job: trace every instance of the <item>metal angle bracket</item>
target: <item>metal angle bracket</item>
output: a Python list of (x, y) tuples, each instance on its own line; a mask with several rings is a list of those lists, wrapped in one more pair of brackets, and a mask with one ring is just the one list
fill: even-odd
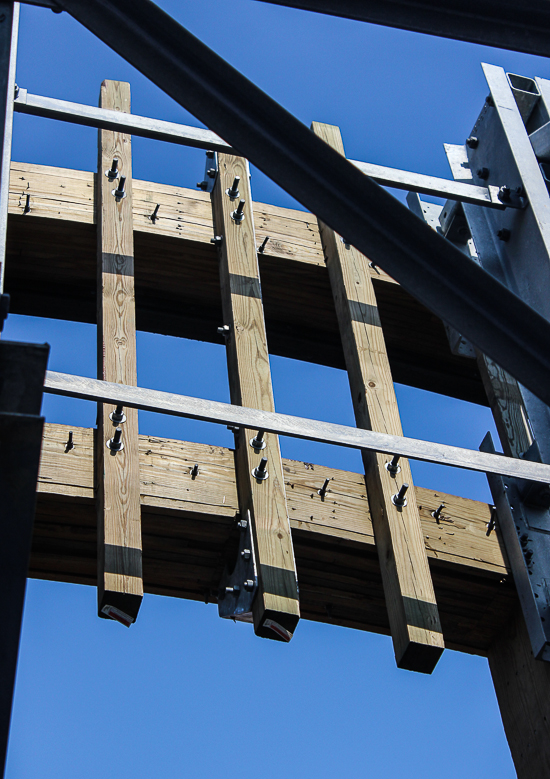
[[(418, 194), (410, 191), (407, 196), (407, 206), (437, 232), (445, 237), (467, 255), (476, 261), (475, 248), (461, 202), (449, 200), (442, 206), (421, 200)], [(454, 355), (468, 358), (475, 359), (475, 349), (469, 340), (449, 324), (443, 321), (443, 324), (451, 351)]]
[[(548, 500), (546, 506), (539, 504), (544, 502), (544, 495), (548, 496), (548, 492), (537, 490), (535, 498), (528, 493), (530, 484), (521, 480), (487, 473), (487, 477), (498, 517), (498, 524), (504, 542), (529, 635), (533, 652), (536, 659), (550, 662), (550, 513)], [(491, 434), (487, 433), (479, 448), (485, 453), (496, 453)], [(530, 449), (524, 457), (529, 460), (534, 454)]]
[(236, 561), (232, 568), (226, 565), (221, 579), (218, 600), (219, 617), (253, 623), (252, 605), (258, 589), (258, 582), (256, 560), (251, 528), (250, 511), (247, 511), (247, 519), (241, 519), (238, 524), (240, 531), (239, 543)]
[(206, 157), (204, 177), (203, 181), (197, 183), (197, 187), (203, 191), (208, 193), (212, 192), (218, 176), (218, 156), (217, 152), (210, 150), (206, 150)]

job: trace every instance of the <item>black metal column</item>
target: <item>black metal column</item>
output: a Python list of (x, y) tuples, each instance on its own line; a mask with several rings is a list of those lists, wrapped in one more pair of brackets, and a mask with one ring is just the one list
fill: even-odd
[(27, 574), (31, 545), (40, 452), (44, 419), (39, 416), (49, 349), (49, 345), (35, 345), (0, 341), (0, 620), (1, 628), (0, 651), (0, 760), (3, 776), (7, 748)]

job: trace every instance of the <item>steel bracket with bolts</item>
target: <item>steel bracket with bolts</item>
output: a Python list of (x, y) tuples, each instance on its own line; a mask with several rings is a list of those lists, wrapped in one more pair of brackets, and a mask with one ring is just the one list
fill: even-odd
[[(495, 506), (498, 524), (506, 549), (535, 657), (540, 660), (550, 661), (550, 510), (548, 506), (550, 486), (542, 484), (542, 490), (532, 482), (488, 473), (487, 477)], [(482, 452), (495, 453), (492, 437), (489, 432), (479, 447)], [(523, 458), (534, 456), (530, 449)]]
[(217, 152), (209, 150), (206, 153), (206, 157), (204, 177), (203, 181), (197, 183), (197, 187), (203, 191), (208, 193), (212, 192), (218, 176), (218, 157)]
[(233, 566), (226, 565), (221, 579), (218, 600), (219, 616), (244, 622), (253, 622), (252, 613), (252, 606), (258, 587), (257, 568), (251, 526), (249, 510), (246, 518), (239, 521), (239, 540), (237, 556)]

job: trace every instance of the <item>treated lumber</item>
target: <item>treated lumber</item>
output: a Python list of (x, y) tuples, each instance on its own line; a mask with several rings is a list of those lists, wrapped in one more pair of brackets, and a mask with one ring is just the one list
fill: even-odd
[[(218, 248), (220, 259), (220, 279), (224, 324), (230, 328), (225, 339), (231, 400), (233, 404), (269, 411), (275, 410), (265, 326), (249, 178), (249, 168), (246, 160), (232, 155), (218, 154), (218, 177), (212, 193), (214, 232), (224, 238)], [(291, 640), (300, 616), (297, 580), (278, 435), (265, 433), (261, 445), (254, 449), (250, 443), (259, 431), (240, 427), (236, 437), (235, 463), (241, 516), (250, 516), (258, 571), (258, 590), (253, 603), (254, 628), (257, 635), (276, 640)], [(267, 478), (255, 478), (253, 474), (263, 457), (267, 459)], [(232, 197), (228, 194), (237, 178), (240, 195)], [(244, 202), (243, 218), (235, 217), (237, 207)]]
[[(98, 377), (112, 382), (133, 385), (137, 385), (136, 339), (132, 209), (131, 153), (131, 137), (114, 131), (99, 130), (97, 206), (98, 235), (98, 314), (97, 319)], [(98, 403), (98, 428), (96, 440), (98, 502), (98, 616), (117, 619), (128, 626), (136, 619), (143, 596), (138, 435), (138, 412), (134, 409), (124, 409), (125, 419), (119, 423), (109, 418), (114, 410), (112, 406)], [(103, 81), (100, 93), (100, 107), (130, 112), (130, 85), (124, 82)], [(120, 423), (124, 449), (117, 452), (107, 447)], [(113, 193), (122, 177), (126, 178), (125, 197), (114, 197)], [(118, 160), (118, 178), (107, 176), (114, 159)]]
[[(418, 506), (408, 460), (401, 458), (397, 473), (391, 474), (386, 467), (391, 459), (386, 455), (363, 450), (362, 455), (371, 510), (396, 660), (399, 667), (428, 673), (432, 672), (444, 648), (441, 626), (422, 535)], [(357, 427), (399, 436), (403, 435), (391, 371), (369, 268), (370, 261), (320, 220), (319, 225), (342, 340)], [(314, 122), (311, 130), (344, 156), (342, 137), (338, 127)], [(396, 506), (395, 497), (403, 485), (408, 485), (405, 506)]]
[[(12, 312), (95, 323), (95, 177), (92, 173), (13, 162), (12, 166), (6, 286), (12, 297)], [(148, 182), (134, 181), (134, 240), (136, 279), (136, 312), (138, 329), (207, 341), (217, 341), (216, 329), (222, 318), (216, 249), (210, 242), (214, 232), (208, 193)], [(271, 353), (344, 369), (345, 365), (316, 219), (306, 212), (254, 203), (254, 221), (258, 245), (269, 236), (264, 253), (259, 256), (267, 334)], [(394, 380), (482, 404), (487, 403), (475, 361), (451, 354), (443, 324), (379, 269), (370, 268)], [(150, 218), (157, 203), (161, 206), (154, 224)], [(27, 192), (30, 196), (30, 213), (24, 214)]]
[[(223, 567), (235, 549), (238, 506), (233, 449), (139, 435), (144, 588), (146, 592), (215, 603)], [(363, 475), (283, 458), (283, 470), (300, 590), (301, 618), (387, 634), (389, 627), (379, 565)], [(446, 646), (470, 653), (485, 655), (513, 612), (517, 598), (497, 531), (486, 537), (486, 528), (491, 514), (489, 505), (417, 486), (416, 490), (425, 545), (438, 602)], [(43, 443), (30, 577), (95, 585), (97, 548), (94, 491), (94, 430), (47, 423)], [(431, 514), (442, 501), (446, 505), (438, 525)], [(316, 493), (327, 477), (331, 481), (324, 500)], [(196, 462), (200, 473), (194, 480), (190, 472)], [(74, 446), (67, 451), (70, 431)]]
[(550, 776), (550, 665), (546, 662), (534, 660), (531, 644), (521, 609), (518, 607), (505, 628), (489, 649), (489, 664), (505, 731), (517, 774), (518, 779), (528, 779)]

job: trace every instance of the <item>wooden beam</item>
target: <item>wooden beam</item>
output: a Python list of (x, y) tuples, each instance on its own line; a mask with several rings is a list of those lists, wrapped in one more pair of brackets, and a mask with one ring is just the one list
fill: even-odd
[[(236, 522), (239, 516), (233, 451), (225, 448), (139, 435), (139, 444), (145, 592), (215, 602), (222, 570), (235, 545)], [(283, 471), (300, 588), (300, 609), (303, 618), (362, 630), (390, 632), (363, 475), (329, 468), (317, 464), (283, 459)], [(498, 532), (485, 536), (491, 508), (486, 504), (416, 487), (425, 546), (436, 591), (446, 645), (454, 649), (483, 655), (505, 626), (517, 602)], [(93, 466), (94, 430), (47, 424), (44, 434), (30, 576), (95, 585), (97, 553)], [(438, 525), (431, 513), (443, 502), (446, 506)], [(328, 477), (331, 483), (324, 500), (316, 492)], [(192, 478), (193, 465), (199, 464), (199, 476)], [(67, 448), (71, 432), (73, 447)]]
[(517, 773), (518, 779), (530, 779), (550, 776), (550, 663), (534, 660), (531, 644), (521, 609), (518, 607), (505, 628), (491, 646), (488, 653), (489, 665), (508, 742)]
[[(10, 292), (12, 312), (95, 323), (95, 256), (94, 173), (12, 162), (6, 289)], [(137, 323), (140, 330), (202, 340), (217, 341), (216, 328), (222, 317), (216, 249), (210, 242), (213, 234), (212, 211), (208, 194), (190, 189), (133, 180)], [(259, 259), (267, 333), (271, 353), (331, 366), (346, 368), (316, 219), (306, 212), (254, 203), (254, 221), (258, 245), (270, 237)], [(482, 404), (487, 403), (475, 361), (451, 354), (443, 324), (379, 269), (370, 268), (394, 380)], [(23, 215), (27, 192), (30, 196), (31, 211)], [(161, 206), (154, 222), (150, 219), (158, 202)], [(80, 262), (73, 262), (76, 251)]]
[[(97, 205), (98, 243), (98, 376), (109, 381), (133, 385), (137, 383), (132, 205), (131, 140), (128, 135), (102, 130), (99, 134)], [(114, 408), (99, 404), (98, 411), (97, 452), (98, 526), (98, 607), (100, 616), (117, 619), (128, 626), (136, 619), (143, 595), (138, 442), (138, 412), (134, 409), (124, 409), (125, 420), (118, 423), (110, 418)], [(100, 107), (130, 112), (130, 86), (125, 82), (103, 81), (100, 93)], [(123, 450), (108, 447), (118, 426), (122, 431)], [(112, 195), (125, 177), (124, 198)], [(117, 159), (116, 177), (106, 175)]]
[[(433, 670), (444, 648), (443, 636), (432, 582), (423, 542), (418, 508), (408, 460), (399, 460), (398, 472), (392, 473), (386, 467), (391, 458), (381, 454), (362, 451), (367, 487), (396, 659), (399, 667), (429, 673)], [(358, 427), (396, 435), (403, 435), (376, 299), (370, 275), (368, 259), (319, 220), (319, 226), (344, 350), (356, 420)], [(339, 127), (314, 122), (312, 126), (313, 132), (343, 155), (344, 149)], [(408, 485), (405, 506), (396, 505), (396, 497), (403, 485)]]
[[(226, 338), (231, 403), (269, 411), (275, 411), (268, 353), (247, 161), (240, 157), (218, 154), (218, 176), (212, 195), (214, 231), (224, 238), (219, 246), (221, 287), (224, 324), (229, 328)], [(278, 435), (264, 434), (262, 444), (253, 449), (251, 442), (259, 431), (240, 428), (236, 442), (236, 466), (240, 511), (245, 518), (250, 511), (255, 546), (258, 575), (258, 591), (253, 604), (254, 627), (257, 635), (278, 640), (291, 640), (300, 616), (296, 570), (288, 515)], [(256, 468), (267, 457), (267, 478)], [(229, 195), (237, 178), (239, 195)], [(244, 210), (240, 218), (237, 211), (244, 203)]]

